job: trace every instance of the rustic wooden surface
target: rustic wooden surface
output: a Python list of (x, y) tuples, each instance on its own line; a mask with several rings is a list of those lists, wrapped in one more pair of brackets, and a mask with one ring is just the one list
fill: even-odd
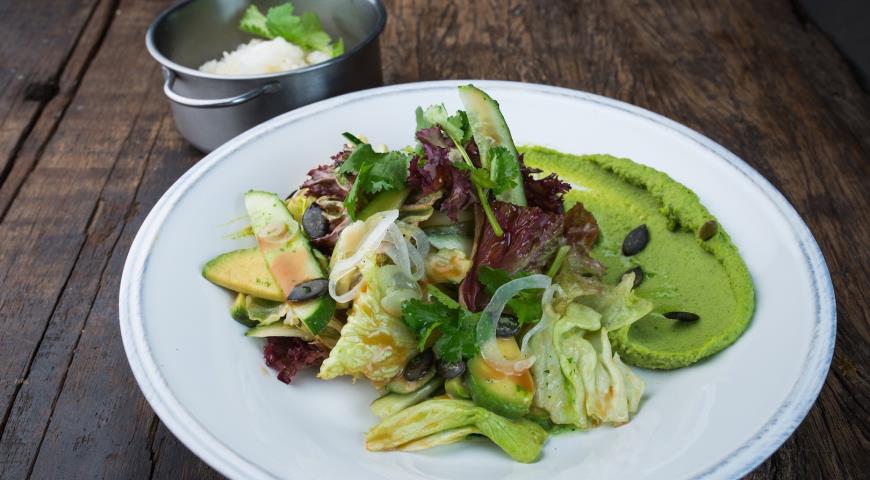
[[(179, 138), (162, 94), (160, 72), (144, 49), (144, 31), (169, 0), (0, 0), (0, 413), (0, 478), (207, 478), (220, 477), (179, 443), (152, 412), (128, 370), (117, 326), (117, 292), (124, 259), (139, 225), (163, 192), (202, 156)], [(801, 18), (788, 1), (517, 1), (474, 1), (393, 0), (386, 2), (391, 17), (381, 41), (385, 82), (396, 83), (445, 78), (508, 79), (565, 86), (614, 97), (656, 111), (705, 134), (745, 159), (781, 190), (810, 225), (828, 261), (837, 295), (838, 337), (832, 368), (820, 397), (805, 421), (779, 451), (748, 476), (753, 479), (858, 478), (870, 471), (870, 389), (868, 385), (870, 286), (870, 97), (860, 90), (831, 44)]]

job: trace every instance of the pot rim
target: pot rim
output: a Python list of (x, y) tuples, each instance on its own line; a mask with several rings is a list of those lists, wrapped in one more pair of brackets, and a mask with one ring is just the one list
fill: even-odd
[(370, 44), (379, 37), (385, 27), (387, 19), (387, 12), (381, 0), (365, 0), (374, 6), (378, 15), (378, 21), (374, 28), (363, 41), (341, 55), (319, 63), (296, 69), (266, 74), (236, 74), (230, 75), (206, 73), (174, 62), (162, 54), (156, 46), (154, 40), (156, 28), (171, 14), (198, 0), (185, 0), (166, 9), (158, 15), (149, 27), (146, 33), (146, 47), (151, 56), (164, 67), (176, 72), (195, 77), (218, 80), (251, 80), (274, 79), (297, 74), (301, 74), (326, 68), (345, 60)]

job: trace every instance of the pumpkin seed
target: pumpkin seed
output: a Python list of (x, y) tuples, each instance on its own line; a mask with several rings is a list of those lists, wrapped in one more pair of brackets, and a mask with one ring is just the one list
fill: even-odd
[(622, 253), (626, 256), (632, 256), (643, 250), (647, 245), (649, 241), (649, 231), (646, 225), (642, 224), (631, 231), (625, 238), (622, 245)]
[(624, 276), (634, 272), (634, 279), (632, 288), (636, 288), (643, 282), (644, 278), (644, 273), (640, 265), (630, 269), (626, 271), (623, 275)]
[(663, 316), (670, 319), (688, 322), (692, 322), (696, 321), (700, 319), (699, 315), (690, 312), (676, 311), (671, 312), (663, 313)]
[(718, 233), (718, 224), (715, 220), (711, 220), (704, 223), (700, 228), (698, 232), (698, 235), (701, 240), (706, 241), (710, 239)]
[(448, 362), (439, 360), (437, 366), (439, 372), (441, 376), (445, 379), (449, 379), (457, 377), (461, 375), (465, 372), (466, 368), (466, 364), (462, 361), (458, 362)]
[(287, 301), (300, 302), (309, 300), (323, 296), (328, 291), (328, 279), (323, 278), (306, 281), (296, 285), (287, 297)]
[(425, 376), (428, 372), (434, 360), (434, 356), (431, 350), (427, 350), (411, 358), (406, 365), (403, 372), (403, 377), (408, 381), (416, 381)]
[(323, 237), (330, 233), (330, 225), (328, 220), (325, 216), (321, 207), (313, 202), (303, 214), (302, 222), (305, 233), (312, 239)]
[(512, 337), (518, 333), (520, 329), (520, 325), (516, 317), (508, 315), (502, 315), (497, 323), (496, 332), (496, 336), (501, 338)]

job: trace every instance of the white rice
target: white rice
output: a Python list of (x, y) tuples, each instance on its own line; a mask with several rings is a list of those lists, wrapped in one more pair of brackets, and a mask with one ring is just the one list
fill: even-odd
[(312, 51), (306, 55), (305, 50), (279, 37), (268, 41), (256, 39), (241, 45), (231, 52), (224, 52), (221, 59), (211, 60), (199, 67), (200, 71), (208, 73), (228, 75), (273, 73), (295, 69), (322, 62), (331, 58), (328, 54), (318, 51)]

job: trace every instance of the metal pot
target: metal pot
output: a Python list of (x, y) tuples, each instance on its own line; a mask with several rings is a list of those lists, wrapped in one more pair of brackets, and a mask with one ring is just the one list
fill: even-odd
[[(169, 97), (177, 128), (186, 139), (199, 149), (208, 152), (240, 133), (264, 121), (298, 107), (336, 95), (382, 85), (382, 78), (378, 38), (386, 22), (386, 12), (380, 0), (292, 0), (297, 12), (314, 11), (320, 16), (324, 28), (333, 38), (342, 37), (346, 47), (346, 54), (321, 63), (290, 71), (259, 75), (218, 75), (197, 71), (198, 66), (250, 40), (250, 36), (238, 29), (238, 22), (250, 2), (245, 0), (187, 0), (162, 12), (147, 30), (146, 43), (149, 53), (163, 66), (165, 95)], [(287, 0), (259, 0), (254, 2), (262, 11)]]

